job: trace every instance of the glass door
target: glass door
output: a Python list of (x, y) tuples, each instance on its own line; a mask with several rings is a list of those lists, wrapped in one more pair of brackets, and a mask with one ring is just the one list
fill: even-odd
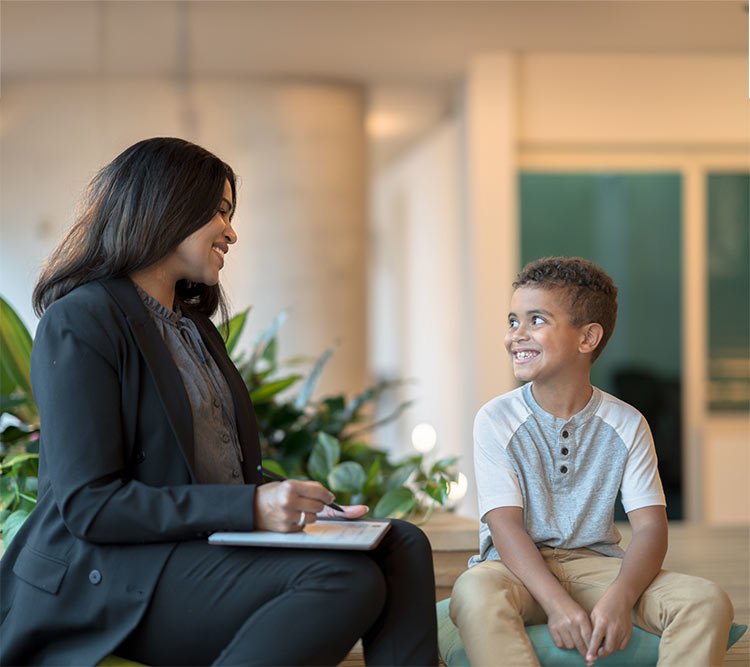
[[(679, 172), (584, 172), (524, 171), (519, 175), (521, 263), (547, 255), (581, 256), (599, 264), (612, 276), (619, 289), (619, 309), (616, 330), (605, 352), (593, 367), (592, 380), (595, 385), (635, 406), (648, 420), (654, 436), (670, 519), (682, 519), (683, 513), (681, 399), (682, 385), (682, 178)], [(619, 502), (617, 519), (625, 518)]]

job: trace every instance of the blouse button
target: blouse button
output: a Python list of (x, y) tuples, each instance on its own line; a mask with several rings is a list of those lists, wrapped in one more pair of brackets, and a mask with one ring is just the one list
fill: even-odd
[(238, 478), (239, 476), (239, 471), (238, 471), (235, 469), (234, 471), (233, 469), (231, 474), (233, 478)]
[(569, 436), (569, 432), (567, 430), (563, 430), (565, 431), (562, 431), (562, 437), (564, 438), (568, 438)]
[(227, 435), (226, 433), (222, 435), (222, 441), (226, 443), (229, 442), (230, 438), (228, 434)]
[(95, 569), (90, 572), (88, 576), (90, 583), (94, 585), (98, 585), (101, 581), (102, 577), (101, 573)]
[(568, 455), (569, 451), (568, 448), (564, 447), (561, 450), (562, 455)]
[(564, 465), (560, 467), (560, 472), (564, 474), (567, 473), (568, 469), (567, 466)]

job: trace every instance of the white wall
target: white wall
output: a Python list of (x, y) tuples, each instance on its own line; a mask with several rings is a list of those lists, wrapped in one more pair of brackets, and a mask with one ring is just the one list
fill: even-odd
[[(437, 430), (437, 445), (430, 455), (433, 459), (462, 454), (472, 441), (463, 421), (463, 402), (468, 387), (466, 379), (467, 339), (462, 303), (466, 288), (462, 264), (462, 194), (460, 190), (461, 140), (457, 123), (448, 121), (440, 124), (404, 158), (396, 162), (374, 181), (372, 195), (371, 259), (369, 312), (370, 330), (370, 362), (373, 375), (382, 378), (400, 378), (410, 380), (383, 410), (391, 408), (400, 400), (415, 400), (398, 424), (380, 430), (375, 439), (395, 456), (412, 454), (411, 432), (416, 424), (427, 422)], [(467, 472), (468, 460), (461, 463)]]
[(0, 291), (33, 331), (36, 324), (29, 299), (42, 262), (72, 221), (76, 203), (94, 173), (134, 141), (153, 136), (181, 136), (207, 147), (233, 166), (240, 178), (236, 224), (239, 240), (228, 255), (222, 281), (235, 311), (253, 305), (248, 332), (254, 334), (266, 327), (281, 310), (290, 310), (290, 319), (281, 333), (281, 355), (318, 355), (335, 342), (340, 344), (320, 383), (321, 391), (360, 391), (367, 382), (366, 339), (366, 170), (364, 93), (359, 87), (340, 84), (260, 82), (241, 78), (196, 80), (184, 86), (167, 77), (107, 78), (72, 77), (61, 82), (34, 78), (3, 83), (0, 167)]
[[(517, 168), (560, 170), (591, 169), (677, 169), (685, 173), (685, 223), (687, 228), (683, 261), (686, 268), (683, 370), (688, 387), (685, 405), (686, 424), (687, 485), (692, 518), (715, 522), (750, 521), (750, 491), (746, 482), (748, 464), (746, 419), (711, 419), (706, 411), (705, 350), (705, 274), (701, 233), (705, 231), (705, 201), (693, 188), (701, 179), (701, 165), (750, 169), (750, 108), (747, 103), (747, 64), (744, 55), (649, 55), (526, 53), (520, 55), (488, 54), (467, 64), (464, 101), (456, 120), (460, 153), (436, 151), (429, 140), (423, 141), (396, 166), (385, 170), (375, 188), (379, 247), (398, 247), (390, 256), (399, 279), (384, 277), (384, 262), (375, 263), (376, 281), (394, 280), (389, 290), (377, 293), (395, 303), (388, 320), (372, 318), (371, 337), (377, 341), (375, 367), (395, 369), (408, 358), (406, 351), (414, 320), (422, 320), (424, 307), (408, 311), (405, 304), (428, 302), (436, 298), (435, 284), (412, 274), (424, 270), (418, 251), (406, 243), (413, 213), (436, 198), (437, 188), (431, 187), (430, 174), (450, 175), (457, 198), (465, 204), (457, 209), (454, 224), (463, 230), (451, 266), (463, 286), (458, 300), (475, 304), (464, 313), (460, 373), (443, 351), (421, 340), (432, 363), (413, 366), (449, 394), (460, 376), (472, 408), (509, 385), (498, 318), (504, 311), (502, 285), (512, 280), (507, 267), (516, 267), (518, 249), (515, 207), (515, 174)], [(465, 470), (471, 462), (471, 410), (454, 405), (455, 421)], [(437, 415), (444, 411), (444, 398), (426, 396), (422, 414)], [(445, 248), (455, 243), (455, 233), (443, 225), (434, 225), (430, 233), (442, 233)], [(467, 501), (459, 511), (472, 515), (476, 506)], [(450, 325), (452, 313), (442, 312), (442, 328)], [(419, 292), (399, 293), (399, 283)], [(446, 342), (433, 332), (433, 342)], [(424, 179), (413, 170), (424, 169)]]

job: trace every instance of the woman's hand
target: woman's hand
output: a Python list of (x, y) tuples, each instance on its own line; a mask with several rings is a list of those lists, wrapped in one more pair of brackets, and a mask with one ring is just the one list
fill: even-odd
[[(302, 530), (305, 524), (315, 522), (318, 514), (327, 508), (326, 504), (334, 501), (334, 495), (319, 483), (314, 481), (288, 480), (281, 482), (271, 482), (257, 487), (255, 497), (255, 529), (279, 532), (296, 532)], [(333, 513), (340, 516), (340, 512)]]

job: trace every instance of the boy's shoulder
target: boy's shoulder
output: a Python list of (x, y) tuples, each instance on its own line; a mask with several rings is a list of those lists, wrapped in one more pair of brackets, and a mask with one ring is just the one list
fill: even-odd
[[(535, 410), (531, 407), (534, 401), (531, 391), (531, 383), (528, 383), (498, 396), (490, 400), (481, 407), (475, 418), (475, 426), (488, 423), (518, 426), (531, 416)], [(594, 412), (598, 417), (616, 428), (625, 424), (633, 425), (645, 421), (641, 413), (633, 406), (619, 398), (595, 387), (594, 391), (595, 395), (592, 401), (596, 406)]]
[(475, 429), (485, 424), (502, 425), (519, 425), (529, 417), (531, 411), (524, 397), (524, 385), (491, 399), (480, 408), (475, 419)]
[(613, 395), (598, 389), (595, 389), (601, 396), (600, 404), (596, 414), (605, 421), (611, 423), (613, 426), (618, 423), (638, 423), (645, 418), (635, 407), (621, 399)]

